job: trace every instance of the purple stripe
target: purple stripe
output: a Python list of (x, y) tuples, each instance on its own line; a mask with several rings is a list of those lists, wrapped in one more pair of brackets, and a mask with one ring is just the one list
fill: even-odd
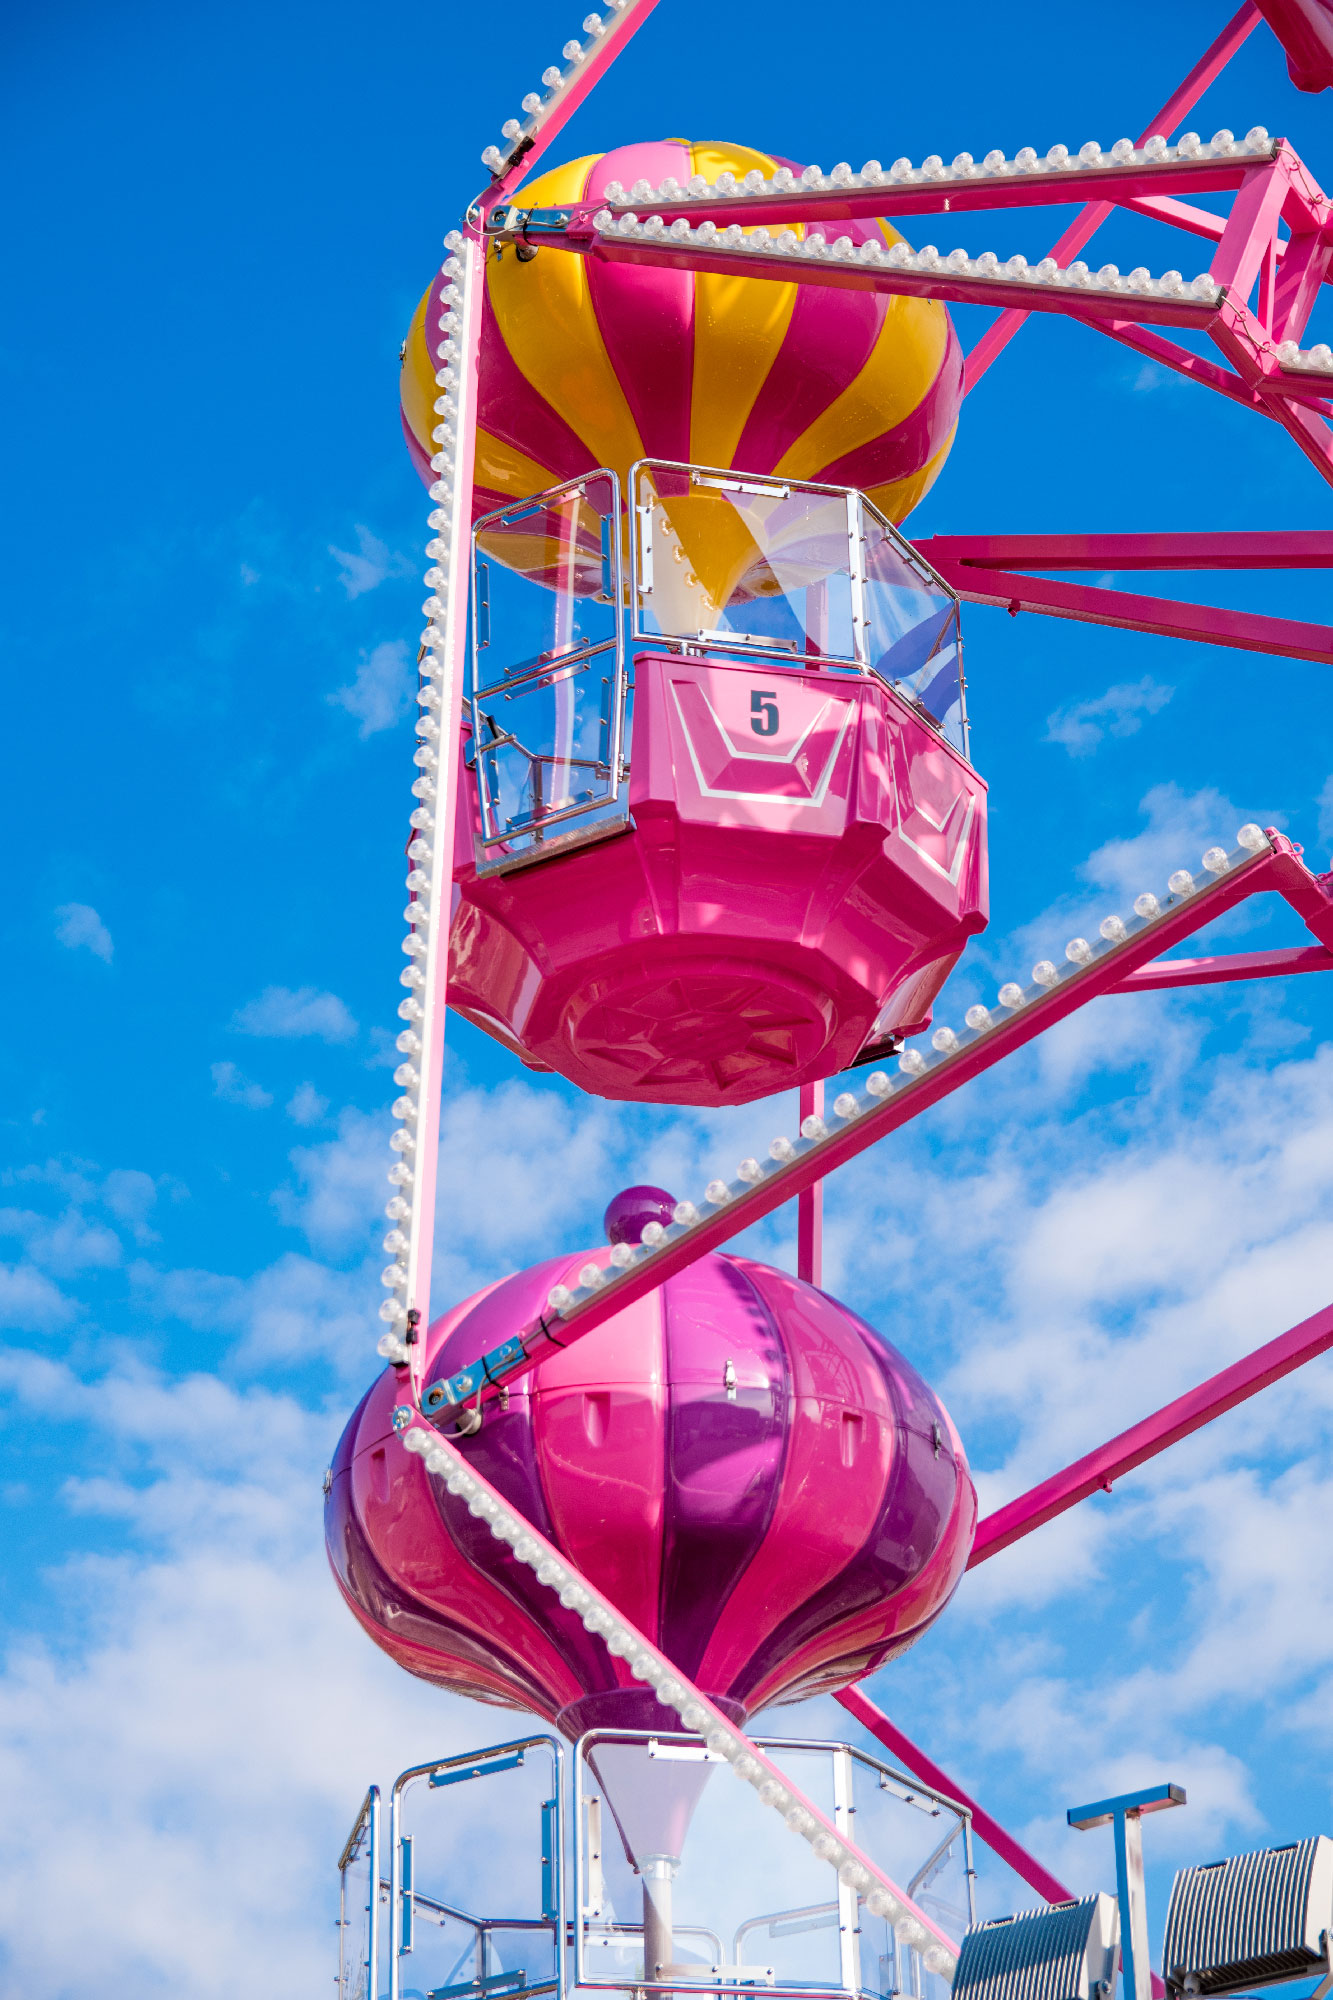
[[(909, 1364), (867, 1324), (844, 1309), (846, 1321), (860, 1330), (870, 1358), (883, 1377), (896, 1418), (894, 1455), (877, 1520), (859, 1552), (841, 1571), (770, 1633), (729, 1690), (742, 1699), (806, 1646), (843, 1621), (875, 1606), (921, 1572), (938, 1546), (953, 1509), (960, 1479), (946, 1418), (931, 1392)], [(934, 1427), (939, 1424), (938, 1457)]]
[[(431, 1479), (430, 1486), (443, 1525), (461, 1554), (487, 1581), (520, 1609), (539, 1637), (558, 1651), (573, 1677), (586, 1690), (611, 1689), (617, 1685), (616, 1663), (600, 1639), (586, 1631), (579, 1616), (561, 1606), (556, 1596), (492, 1536), (486, 1522), (470, 1514), (464, 1500), (449, 1493), (444, 1479)], [(453, 1441), (484, 1477), (549, 1540), (556, 1541), (536, 1477), (527, 1413), (511, 1409), (505, 1416), (491, 1416), (476, 1438)]]
[(549, 1715), (552, 1697), (533, 1673), (509, 1654), (503, 1654), (438, 1609), (409, 1593), (380, 1563), (351, 1504), (350, 1475), (335, 1480), (329, 1499), (326, 1539), (330, 1562), (345, 1590), (366, 1616), (377, 1623), (389, 1641), (400, 1640), (439, 1655), (439, 1680), (455, 1680), (454, 1662), (479, 1670), (478, 1686), (511, 1685), (515, 1699)]
[[(730, 1257), (704, 1259), (671, 1279), (664, 1289), (667, 1376), (671, 1391), (666, 1440), (667, 1469), (660, 1615), (663, 1647), (686, 1674), (695, 1675), (723, 1605), (766, 1534), (774, 1512), (783, 1467), (790, 1400), (785, 1353), (772, 1313), (756, 1287)], [(724, 1382), (728, 1361), (738, 1372), (734, 1400), (730, 1399)]]
[(914, 411), (885, 433), (837, 459), (812, 477), (833, 484), (852, 486), (865, 490), (919, 471), (944, 444), (956, 422), (962, 398), (963, 357), (954, 327), (949, 321), (947, 346), (937, 376)]
[[(610, 362), (633, 417), (646, 455), (676, 461), (688, 461), (694, 348), (695, 285), (693, 272), (646, 268), (588, 259), (585, 263), (591, 306)], [(655, 186), (670, 174), (684, 184), (691, 175), (690, 149), (678, 143), (664, 141), (641, 144), (601, 156), (589, 170), (584, 199), (597, 199), (611, 179), (619, 178), (629, 184), (643, 176)]]

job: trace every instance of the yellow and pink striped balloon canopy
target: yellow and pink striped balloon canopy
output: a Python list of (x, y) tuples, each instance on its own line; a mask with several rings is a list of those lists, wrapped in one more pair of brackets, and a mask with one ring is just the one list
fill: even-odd
[[(903, 519), (933, 484), (952, 443), (961, 395), (962, 357), (949, 314), (938, 301), (762, 279), (604, 262), (545, 247), (529, 262), (495, 249), (487, 259), (477, 432), (474, 517), (603, 465), (624, 476), (635, 459), (647, 457), (858, 487), (895, 523)], [(636, 144), (571, 162), (541, 175), (516, 197), (522, 206), (554, 207), (601, 198), (608, 185), (746, 174), (795, 164), (736, 144), (669, 140)], [(421, 301), (405, 345), (401, 392), (404, 429), (416, 465), (429, 484), (441, 277)], [(871, 220), (838, 223), (854, 241), (900, 239), (890, 224)]]

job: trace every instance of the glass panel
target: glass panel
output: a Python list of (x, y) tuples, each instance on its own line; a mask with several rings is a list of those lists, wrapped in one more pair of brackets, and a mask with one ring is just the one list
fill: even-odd
[(610, 472), (599, 472), (538, 495), (482, 519), (474, 530), (475, 576), (475, 645), (478, 687), (487, 687), (615, 639), (620, 553), (614, 527), (620, 515), (618, 483)]
[(380, 1891), (374, 1877), (378, 1872), (378, 1790), (372, 1790), (364, 1803), (340, 1860), (339, 1952), (338, 2000), (375, 2000), (375, 1901)]
[[(898, 1945), (893, 1933), (746, 1787), (738, 1785), (696, 1739), (604, 1732), (584, 1738), (579, 1753), (580, 1984), (625, 1990), (653, 1982), (670, 1991), (866, 1993), (946, 2000), (947, 1984), (925, 1972), (917, 1955)], [(970, 1921), (965, 1822), (958, 1813), (881, 1766), (839, 1745), (763, 1741), (772, 1761), (957, 1940)]]
[(550, 1856), (559, 1854), (559, 1773), (556, 1746), (545, 1738), (482, 1752), (399, 1780), (396, 1820), (399, 1892), (392, 1942), (397, 2000), (498, 2000), (556, 1987), (559, 1898)]
[(634, 502), (638, 558), (635, 599), (636, 636), (677, 638), (803, 658), (854, 663), (848, 500), (846, 491), (747, 478), (743, 475), (650, 462), (636, 469)]
[(966, 754), (966, 723), (963, 698), (958, 600), (923, 565), (913, 560), (910, 549), (871, 505), (863, 502), (869, 661), (873, 670), (929, 716), (949, 741)]
[(474, 706), (474, 740), (480, 777), (485, 837), (494, 859), (535, 851), (570, 819), (606, 818), (617, 804), (621, 698), (615, 651), (604, 650), (564, 668), (533, 676), (478, 696)]
[(532, 853), (572, 819), (587, 825), (619, 814), (625, 694), (620, 627), (621, 576), (618, 483), (610, 473), (596, 473), (485, 518), (475, 529), (472, 716), (485, 844), (492, 862)]

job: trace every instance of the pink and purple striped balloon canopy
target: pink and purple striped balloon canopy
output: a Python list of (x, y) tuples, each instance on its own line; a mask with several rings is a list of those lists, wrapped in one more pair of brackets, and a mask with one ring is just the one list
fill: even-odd
[[(867, 1323), (809, 1284), (748, 1258), (709, 1255), (518, 1381), (474, 1437), (456, 1440), (467, 1458), (700, 1686), (737, 1716), (849, 1684), (905, 1650), (938, 1616), (960, 1578), (975, 1533), (976, 1499), (960, 1443), (944, 1408), (909, 1362)], [(329, 1556), (348, 1602), (372, 1638), (407, 1669), (445, 1687), (547, 1716), (573, 1736), (589, 1726), (668, 1726), (649, 1692), (399, 1441), (390, 1420), (400, 1389), (390, 1369), (366, 1396), (339, 1446), (326, 1516)], [(468, 1300), (428, 1330), (427, 1382), (455, 1370), (537, 1315), (553, 1286), (589, 1260), (588, 1253), (526, 1269)]]

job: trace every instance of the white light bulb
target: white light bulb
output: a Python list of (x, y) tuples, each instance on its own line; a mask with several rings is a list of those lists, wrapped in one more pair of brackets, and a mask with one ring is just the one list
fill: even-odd
[(1227, 871), (1229, 864), (1226, 851), (1219, 846), (1212, 846), (1206, 850), (1202, 858), (1202, 865), (1211, 873), (1219, 876)]
[(1043, 959), (1034, 965), (1032, 974), (1034, 983), (1050, 988), (1058, 984), (1059, 976), (1057, 968), (1051, 961)]
[(1161, 906), (1157, 897), (1150, 892), (1144, 892), (1135, 898), (1133, 906), (1136, 914), (1141, 918), (1146, 920), (1154, 918), (1160, 914)]
[(928, 1066), (926, 1059), (921, 1051), (915, 1048), (905, 1048), (900, 1055), (898, 1065), (901, 1072), (909, 1076), (918, 1077), (925, 1074)]
[(1240, 828), (1236, 837), (1238, 845), (1252, 853), (1263, 852), (1269, 845), (1268, 839), (1261, 827), (1255, 823), (1247, 823)]
[(780, 1135), (771, 1142), (768, 1148), (770, 1158), (779, 1163), (787, 1163), (795, 1157), (795, 1150), (790, 1139)]
[(390, 1221), (402, 1221), (410, 1218), (412, 1212), (411, 1205), (400, 1196), (395, 1195), (385, 1206), (384, 1214)]
[(939, 1053), (948, 1054), (955, 1052), (960, 1045), (956, 1033), (951, 1027), (941, 1026), (935, 1030), (931, 1037), (932, 1045)]
[(690, 1227), (697, 1223), (700, 1218), (698, 1209), (692, 1201), (683, 1200), (676, 1204), (673, 1210), (673, 1221), (681, 1226)]
[(764, 1170), (756, 1159), (750, 1157), (743, 1160), (739, 1165), (737, 1171), (739, 1178), (749, 1184), (755, 1184), (763, 1178)]
[(965, 1015), (965, 1020), (968, 1027), (977, 1032), (983, 1031), (992, 1025), (992, 1018), (989, 1010), (985, 1006), (977, 1004), (967, 1008)]
[(1187, 870), (1181, 869), (1173, 872), (1168, 879), (1168, 887), (1173, 896), (1184, 896), (1192, 892), (1195, 886), (1193, 875)]
[(584, 1289), (595, 1291), (601, 1288), (606, 1281), (604, 1274), (599, 1266), (590, 1263), (581, 1268), (579, 1275), (579, 1282)]
[(800, 1129), (803, 1137), (811, 1141), (818, 1141), (828, 1136), (828, 1129), (823, 1119), (815, 1114), (810, 1114), (803, 1118)]
[(1100, 935), (1109, 942), (1117, 943), (1124, 942), (1128, 935), (1125, 924), (1118, 914), (1112, 914), (1103, 919), (1099, 927)]
[(715, 1206), (722, 1206), (730, 1197), (730, 1193), (727, 1183), (719, 1179), (713, 1179), (706, 1185), (705, 1196), (709, 1203)]
[(649, 1248), (656, 1248), (665, 1240), (666, 1232), (665, 1228), (659, 1221), (653, 1220), (645, 1224), (640, 1235), (640, 1243)]
[(1014, 1010), (1022, 1006), (1024, 997), (1023, 989), (1014, 982), (1010, 981), (1005, 983), (999, 990), (998, 997), (999, 1003), (1007, 1009)]
[(548, 1291), (548, 1303), (551, 1308), (558, 1313), (563, 1312), (573, 1301), (573, 1292), (563, 1284), (557, 1284)]
[(399, 1229), (393, 1228), (384, 1236), (382, 1243), (382, 1248), (385, 1253), (395, 1257), (401, 1252), (407, 1250), (409, 1246), (408, 1239)]
[(842, 1092), (835, 1098), (833, 1107), (835, 1115), (845, 1121), (851, 1120), (857, 1113), (858, 1101), (855, 1095), (849, 1092)]

